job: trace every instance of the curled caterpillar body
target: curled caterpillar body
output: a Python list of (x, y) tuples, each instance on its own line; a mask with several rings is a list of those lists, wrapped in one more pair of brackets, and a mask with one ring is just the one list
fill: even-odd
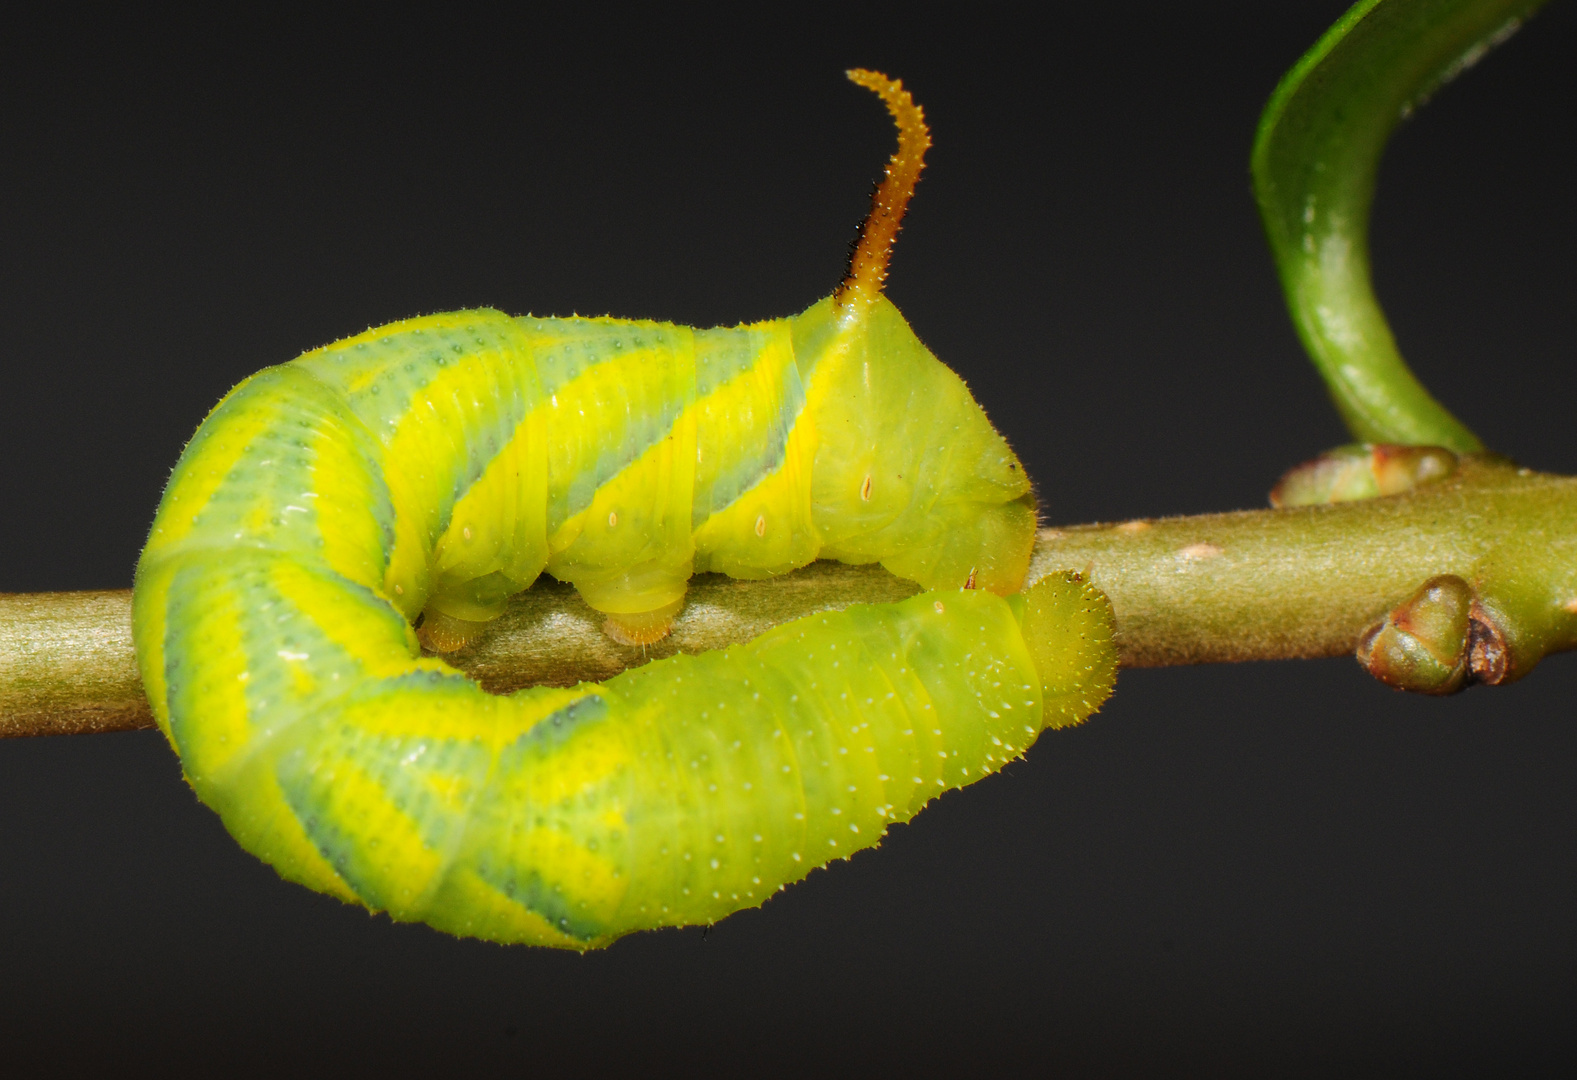
[[(857, 607), (788, 623), (736, 649), (655, 662), (602, 683), (492, 697), (439, 661), (413, 657), (405, 621), (369, 592), (288, 556), (261, 552), (193, 559), (169, 570), (168, 603), (137, 615), (165, 623), (168, 716), (160, 715), (194, 788), (242, 843), (290, 879), (376, 910), (462, 935), (586, 950), (638, 929), (709, 922), (761, 901), (819, 865), (876, 843), (891, 823), (907, 820), (934, 796), (993, 772), (1028, 746), (1044, 727), (1079, 721), (1104, 699), (1115, 671), (1109, 608), (1093, 588), (1060, 575), (1009, 601), (978, 591), (922, 594), (900, 604)], [(201, 643), (202, 662), (176, 660)]]
[[(1021, 465), (958, 378), (926, 350), (880, 290), (888, 250), (927, 140), (919, 111), (896, 83), (859, 73), (888, 103), (905, 134), (844, 287), (797, 317), (720, 330), (611, 319), (511, 317), (493, 310), (456, 311), (382, 326), (261, 372), (234, 388), (203, 423), (176, 466), (137, 568), (133, 632), (148, 698), (192, 785), (244, 844), (297, 882), (458, 933), (587, 948), (641, 927), (712, 920), (869, 841), (946, 786), (978, 777), (1023, 748), (1039, 729), (1043, 683), (1072, 702), (1055, 717), (1080, 718), (1104, 697), (1112, 668), (1104, 602), (1078, 594), (1069, 637), (1046, 584), (1036, 601), (998, 599), (1021, 587), (1035, 534), (1034, 500)], [(491, 697), (419, 648), (457, 648), (544, 571), (569, 582), (629, 641), (662, 634), (697, 569), (755, 578), (781, 574), (819, 557), (878, 563), (929, 588), (973, 591), (791, 624), (738, 651), (662, 662), (598, 686)], [(1013, 611), (1048, 625), (1025, 636)]]

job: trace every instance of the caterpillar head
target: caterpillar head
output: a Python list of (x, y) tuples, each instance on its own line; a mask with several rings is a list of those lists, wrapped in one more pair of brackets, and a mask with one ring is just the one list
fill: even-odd
[(1115, 621), (1110, 602), (1103, 592), (1078, 573), (1055, 570), (1009, 601), (1018, 616), (1023, 637), (1041, 680), (1045, 724), (1053, 729), (1080, 723), (1108, 698), (1115, 684), (1118, 657), (1115, 642)]

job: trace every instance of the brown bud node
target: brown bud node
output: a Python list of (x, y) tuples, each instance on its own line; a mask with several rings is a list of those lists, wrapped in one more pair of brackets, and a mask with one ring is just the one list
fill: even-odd
[(1426, 483), (1449, 476), (1457, 470), (1458, 460), (1453, 452), (1443, 447), (1388, 444), (1352, 444), (1333, 449), (1288, 471), (1271, 491), (1269, 498), (1273, 507), (1315, 505), (1364, 500), (1404, 493)]
[(1505, 679), (1510, 668), (1510, 653), (1505, 634), (1495, 619), (1482, 605), (1475, 601), (1471, 608), (1469, 639), (1469, 673), (1472, 680), (1489, 685), (1497, 685)]
[(1441, 575), (1427, 580), (1417, 591), (1362, 636), (1357, 649), (1357, 661), (1379, 680), (1398, 689), (1443, 696), (1465, 687), (1470, 673), (1470, 643), (1475, 605), (1472, 589), (1463, 579), (1454, 575)]

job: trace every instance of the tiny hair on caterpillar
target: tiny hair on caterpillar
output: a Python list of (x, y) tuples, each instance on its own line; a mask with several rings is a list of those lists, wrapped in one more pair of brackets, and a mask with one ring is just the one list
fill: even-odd
[[(461, 935), (586, 950), (640, 929), (711, 922), (761, 901), (816, 867), (870, 845), (938, 794), (1000, 769), (1046, 729), (1082, 721), (1109, 695), (1116, 668), (1110, 605), (1080, 575), (1051, 573), (1022, 593), (1036, 530), (1035, 498), (1020, 462), (958, 377), (927, 350), (882, 291), (891, 248), (931, 140), (921, 111), (898, 81), (861, 69), (848, 77), (882, 97), (900, 138), (838, 290), (797, 316), (720, 329), (610, 318), (545, 318), (480, 308), (405, 319), (339, 341), (244, 379), (206, 417), (176, 464), (137, 567), (132, 611), (138, 663), (157, 720), (193, 788), (243, 845), (289, 879), (371, 909)], [(666, 636), (696, 571), (755, 579), (786, 574), (819, 558), (880, 565), (930, 591), (893, 605), (860, 605), (789, 622), (735, 649), (659, 660), (600, 683), (490, 695), (444, 662), (544, 572), (573, 586), (618, 642), (643, 646)]]

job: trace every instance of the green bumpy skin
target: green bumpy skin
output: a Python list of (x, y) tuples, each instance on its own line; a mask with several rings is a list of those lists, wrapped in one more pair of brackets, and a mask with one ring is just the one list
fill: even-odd
[[(921, 594), (900, 604), (863, 606), (794, 621), (731, 650), (661, 660), (598, 684), (490, 696), (440, 662), (410, 657), (405, 624), (385, 605), (326, 574), (274, 554), (194, 560), (174, 572), (166, 623), (167, 717), (160, 715), (191, 783), (244, 847), (303, 885), (454, 934), (586, 950), (640, 929), (711, 922), (763, 900), (816, 867), (870, 845), (941, 792), (979, 779), (1021, 753), (1044, 727), (1078, 722), (1104, 700), (1115, 672), (1109, 605), (1088, 585), (1054, 576), (1012, 602), (980, 591)], [(1040, 646), (1058, 660), (1039, 675), (1014, 608), (1028, 605)]]
[(781, 574), (821, 557), (882, 564), (928, 588), (982, 587), (1006, 596), (1020, 588), (1034, 541), (1034, 502), (1022, 467), (957, 376), (931, 356), (887, 300), (843, 307), (828, 299), (796, 318), (715, 331), (625, 320), (511, 318), (492, 310), (458, 311), (378, 327), (254, 376), (233, 390), (200, 428), (175, 470), (141, 561), (146, 565), (215, 545), (291, 550), (323, 557), (334, 571), (381, 593), (413, 621), (425, 609), (463, 620), (485, 622), (544, 571), (573, 584), (592, 608), (612, 614), (650, 613), (681, 601), (690, 575), (704, 569), (752, 579)]
[[(957, 377), (927, 352), (889, 302), (841, 306), (828, 299), (795, 318), (719, 331), (607, 319), (540, 319), (469, 310), (390, 324), (258, 373), (232, 390), (201, 426), (176, 466), (137, 569), (133, 632), (148, 698), (192, 785), (242, 843), (289, 878), (345, 899), (462, 934), (588, 949), (639, 927), (711, 921), (862, 845), (944, 788), (971, 780), (1022, 749), (1040, 728), (1040, 680), (1008, 603), (979, 590), (800, 621), (726, 654), (668, 660), (598, 685), (491, 697), (438, 660), (422, 658), (411, 623), (425, 612), (482, 622), (545, 569), (607, 613), (648, 612), (681, 599), (693, 569), (764, 578), (824, 556), (883, 565), (928, 587), (1016, 590), (1034, 539), (1034, 503), (1022, 468)], [(1086, 670), (1052, 676), (1071, 696), (1052, 718), (1083, 717), (1105, 694), (1110, 672), (1109, 625)], [(1088, 600), (1079, 619), (1100, 621), (1105, 601)]]

